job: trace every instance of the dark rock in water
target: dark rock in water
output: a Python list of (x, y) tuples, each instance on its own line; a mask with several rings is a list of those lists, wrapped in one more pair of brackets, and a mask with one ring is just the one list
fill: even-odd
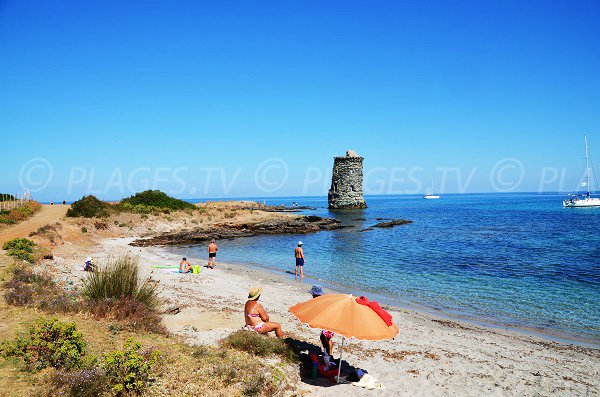
[(372, 227), (368, 227), (370, 228), (361, 229), (360, 232), (362, 232), (371, 231), (375, 229)]
[(364, 221), (367, 219), (363, 218), (352, 218), (351, 221)]
[(216, 225), (209, 227), (202, 227), (192, 230), (186, 230), (178, 232), (170, 232), (144, 239), (138, 239), (129, 245), (136, 246), (173, 245), (181, 245), (201, 243), (213, 239), (227, 239), (268, 234), (300, 234), (344, 228), (340, 221), (329, 218), (323, 218), (316, 216), (292, 216), (279, 219), (266, 220), (261, 222), (237, 224), (226, 224)]
[(383, 220), (383, 218), (379, 217), (375, 219), (379, 221)]
[(398, 219), (390, 221), (382, 222), (381, 222), (374, 225), (371, 227), (378, 228), (388, 228), (396, 226), (401, 225), (409, 224), (413, 222), (412, 220)]

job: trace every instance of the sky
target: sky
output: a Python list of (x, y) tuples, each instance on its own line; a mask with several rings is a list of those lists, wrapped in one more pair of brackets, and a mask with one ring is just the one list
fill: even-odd
[(52, 1), (0, 0), (0, 144), (2, 156), (0, 191), (16, 193), (29, 189), (38, 200), (74, 200), (87, 193), (114, 200), (148, 188), (158, 188), (180, 198), (323, 195), (329, 187), (333, 158), (351, 148), (364, 157), (366, 194), (421, 194), (431, 189), (444, 193), (543, 191), (569, 191), (578, 187), (585, 168), (583, 135), (587, 132), (592, 156), (600, 152), (600, 1), (387, 1), (365, 2), (329, 1), (312, 2), (228, 1)]

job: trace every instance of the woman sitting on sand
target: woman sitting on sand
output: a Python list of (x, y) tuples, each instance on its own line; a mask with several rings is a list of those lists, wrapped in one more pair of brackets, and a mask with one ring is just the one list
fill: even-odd
[(266, 334), (269, 332), (274, 331), (278, 338), (283, 338), (284, 334), (279, 323), (270, 322), (268, 315), (258, 300), (262, 292), (262, 288), (252, 288), (249, 292), (248, 298), (245, 307), (244, 317), (245, 317), (246, 328), (251, 329), (262, 334)]
[(179, 273), (192, 273), (192, 268), (191, 264), (186, 260), (188, 259), (184, 257), (180, 263), (179, 268)]

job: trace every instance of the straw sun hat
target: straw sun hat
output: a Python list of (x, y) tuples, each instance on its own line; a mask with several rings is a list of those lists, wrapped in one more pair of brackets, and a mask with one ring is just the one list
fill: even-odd
[(252, 300), (256, 300), (260, 296), (262, 292), (262, 288), (256, 287), (252, 288), (251, 288), (248, 295), (248, 301)]

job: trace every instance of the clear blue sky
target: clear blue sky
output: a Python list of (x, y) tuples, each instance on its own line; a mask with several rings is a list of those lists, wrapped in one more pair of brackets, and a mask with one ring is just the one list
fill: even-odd
[[(559, 176), (565, 168), (565, 180), (543, 183), (543, 190), (572, 190), (583, 171), (583, 133), (588, 131), (592, 152), (600, 158), (600, 4), (596, 1), (388, 1), (367, 2), (169, 1), (54, 1), (0, 0), (0, 128), (2, 152), (0, 191), (14, 192), (31, 182), (39, 200), (74, 199), (89, 191), (105, 198), (117, 198), (150, 185), (183, 197), (323, 194), (329, 184), (325, 175), (317, 182), (305, 182), (319, 179), (317, 171), (331, 168), (332, 158), (350, 148), (365, 156), (365, 171), (371, 170), (364, 190), (373, 193), (408, 193), (425, 189), (433, 175), (443, 191), (492, 192), (498, 186), (519, 191), (538, 191), (543, 167), (556, 167)], [(519, 169), (509, 165), (502, 177), (490, 177), (494, 164), (505, 158), (518, 159), (523, 168), (521, 183)], [(258, 165), (275, 157), (285, 160), (289, 177), (278, 187), (285, 171)], [(40, 168), (22, 170), (27, 161), (42, 158)], [(452, 166), (461, 170), (463, 188), (453, 175)], [(47, 163), (53, 168), (48, 184), (44, 186)], [(416, 189), (414, 177), (424, 184)], [(494, 186), (489, 178), (501, 178)]]

